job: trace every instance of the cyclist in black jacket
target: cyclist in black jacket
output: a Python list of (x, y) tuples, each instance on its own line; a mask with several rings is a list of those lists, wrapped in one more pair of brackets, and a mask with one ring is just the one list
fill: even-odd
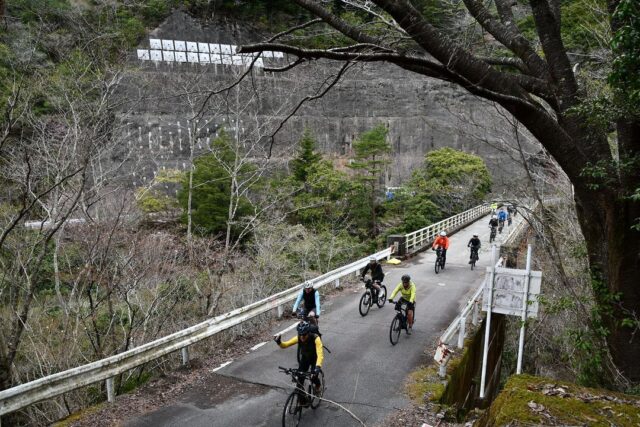
[(372, 285), (374, 289), (374, 303), (377, 303), (378, 297), (378, 292), (380, 289), (380, 285), (384, 279), (384, 275), (381, 264), (377, 262), (376, 258), (370, 255), (369, 259), (369, 263), (364, 268), (361, 275), (362, 279), (364, 279), (365, 275), (370, 271), (372, 281), (373, 281)]

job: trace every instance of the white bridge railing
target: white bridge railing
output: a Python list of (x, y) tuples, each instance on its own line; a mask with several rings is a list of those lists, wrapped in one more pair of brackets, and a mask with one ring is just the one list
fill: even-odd
[[(439, 363), (439, 374), (443, 379), (446, 374), (446, 367), (450, 356), (453, 352), (450, 348), (453, 344), (453, 339), (457, 332), (456, 348), (460, 349), (464, 349), (464, 340), (466, 336), (466, 327), (470, 315), (472, 325), (476, 326), (479, 321), (481, 299), (486, 279), (484, 280), (457, 317), (453, 320), (445, 331), (440, 337), (434, 358)], [(509, 233), (503, 241), (503, 244), (507, 243), (512, 244), (514, 239), (518, 237), (529, 224), (528, 220), (523, 217), (521, 212), (516, 223), (510, 228)], [(506, 260), (502, 257), (495, 263), (495, 268), (502, 267)]]
[(483, 204), (428, 226), (421, 229), (405, 235), (405, 253), (410, 254), (415, 252), (432, 242), (440, 231), (450, 232), (491, 212), (491, 207), (487, 204)]

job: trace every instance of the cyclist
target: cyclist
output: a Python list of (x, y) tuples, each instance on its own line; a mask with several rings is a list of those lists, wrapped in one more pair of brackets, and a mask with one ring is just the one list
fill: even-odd
[(372, 285), (374, 289), (374, 302), (377, 303), (378, 297), (378, 291), (380, 290), (380, 286), (384, 278), (384, 273), (383, 273), (381, 264), (377, 262), (376, 258), (372, 256), (368, 257), (369, 263), (364, 268), (361, 275), (361, 277), (363, 280), (367, 272), (371, 271), (371, 278), (373, 282)]
[(497, 210), (498, 206), (499, 205), (495, 202), (493, 202), (490, 206), (492, 214), (495, 214)]
[(504, 209), (501, 209), (498, 213), (498, 220), (503, 226), (504, 224), (504, 223), (507, 219), (508, 214), (507, 213)]
[(492, 228), (497, 228), (499, 224), (499, 222), (497, 216), (498, 215), (493, 215), (489, 222), (489, 226)]
[(449, 247), (450, 242), (445, 231), (441, 231), (438, 236), (435, 240), (432, 246), (432, 249), (435, 250), (438, 248), (442, 248), (442, 254), (443, 262), (442, 264), (443, 268), (446, 262), (446, 253)]
[(478, 234), (473, 234), (473, 236), (468, 243), (468, 247), (472, 248), (471, 249), (470, 259), (469, 264), (471, 264), (473, 260), (473, 255), (475, 251), (476, 260), (480, 260), (478, 255), (481, 244)]
[[(297, 335), (287, 341), (282, 342), (280, 335), (274, 337), (274, 341), (278, 344), (280, 348), (286, 348), (298, 344), (301, 349), (301, 355), (298, 370), (302, 372), (312, 371), (313, 375), (311, 379), (318, 393), (320, 392), (321, 384), (318, 375), (320, 374), (324, 356), (323, 353), (323, 345), (320, 334), (312, 332), (312, 325), (308, 322), (304, 321), (297, 325)], [(299, 389), (304, 390), (304, 381), (305, 377), (302, 375), (298, 375), (297, 386)]]
[(316, 324), (321, 312), (319, 292), (313, 287), (313, 283), (310, 281), (306, 281), (303, 286), (293, 306), (293, 312), (296, 313), (298, 307), (303, 300), (304, 302), (304, 307), (311, 322)]
[(401, 297), (398, 303), (407, 302), (407, 317), (408, 325), (407, 334), (411, 335), (414, 319), (414, 315), (416, 296), (416, 285), (411, 280), (410, 276), (405, 274), (401, 278), (401, 283), (398, 284), (390, 296), (389, 302), (394, 304), (393, 297), (399, 292), (401, 293)]

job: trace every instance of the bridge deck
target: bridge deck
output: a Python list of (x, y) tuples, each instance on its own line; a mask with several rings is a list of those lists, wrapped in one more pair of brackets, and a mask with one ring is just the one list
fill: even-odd
[[(416, 321), (412, 336), (402, 335), (396, 347), (390, 344), (388, 336), (390, 324), (395, 312), (389, 304), (380, 309), (374, 306), (366, 317), (361, 317), (357, 310), (362, 288), (324, 300), (321, 328), (323, 340), (332, 353), (325, 353), (324, 369), (327, 386), (325, 397), (344, 405), (368, 425), (379, 422), (392, 411), (407, 404), (407, 399), (403, 393), (403, 383), (407, 375), (419, 365), (429, 362), (438, 337), (456, 315), (472, 291), (478, 288), (484, 276), (484, 269), (490, 262), (488, 217), (484, 217), (450, 237), (451, 245), (447, 255), (447, 269), (436, 276), (434, 270), (435, 252), (427, 251), (397, 266), (384, 266), (386, 275), (385, 283), (390, 293), (403, 274), (410, 274), (417, 286)], [(203, 389), (190, 391), (182, 395), (174, 404), (130, 420), (126, 425), (133, 427), (152, 426), (281, 426), (282, 408), (292, 386), (287, 377), (278, 371), (277, 366), (297, 367), (295, 346), (284, 350), (269, 342), (211, 375)], [(302, 423), (307, 426), (337, 426), (360, 425), (344, 411), (324, 403), (315, 411), (304, 411)], [(477, 268), (472, 272), (467, 264), (469, 255), (466, 245), (474, 232), (478, 233), (483, 244)], [(275, 327), (274, 333), (291, 324), (290, 320)], [(506, 226), (503, 234), (498, 236), (498, 244), (508, 231)], [(290, 331), (285, 337), (293, 336)]]

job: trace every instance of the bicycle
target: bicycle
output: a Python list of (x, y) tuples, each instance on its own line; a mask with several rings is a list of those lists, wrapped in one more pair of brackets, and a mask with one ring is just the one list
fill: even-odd
[[(365, 284), (365, 292), (362, 296), (359, 303), (359, 311), (362, 317), (367, 315), (370, 309), (374, 303), (373, 299), (374, 290), (372, 278), (365, 281), (363, 280)], [(385, 305), (387, 292), (386, 286), (379, 283), (380, 288), (378, 291), (378, 297), (375, 303), (380, 309)]]
[(499, 224), (498, 229), (499, 234), (501, 234), (504, 226), (504, 222), (506, 221), (503, 220), (499, 220)]
[(512, 224), (512, 222), (513, 220), (511, 216), (509, 216), (508, 220), (507, 220), (509, 228)]
[(489, 242), (492, 243), (496, 238), (496, 231), (497, 231), (495, 226), (493, 226), (489, 228), (491, 228), (490, 237), (490, 238)]
[[(302, 413), (304, 407), (310, 407), (315, 410), (319, 405), (325, 390), (324, 374), (321, 370), (318, 376), (321, 385), (319, 393), (316, 393), (314, 384), (311, 380), (314, 374), (310, 372), (304, 372), (294, 368), (289, 368), (279, 367), (280, 371), (291, 376), (292, 381), (296, 386), (287, 399), (283, 410), (282, 423), (283, 427), (299, 425)], [(309, 384), (307, 390), (298, 387), (298, 379), (301, 375), (303, 379), (302, 385), (305, 379), (309, 379)]]
[[(408, 332), (407, 306), (407, 302), (403, 299), (399, 299), (395, 304), (396, 314), (391, 323), (389, 335), (391, 344), (395, 346), (398, 342), (401, 331), (403, 329)], [(392, 304), (393, 302), (391, 299), (390, 301)], [(415, 311), (414, 314), (415, 317)]]
[(442, 248), (438, 247), (436, 250), (437, 257), (435, 263), (435, 273), (438, 274), (440, 270), (444, 270), (445, 266), (445, 262)]
[(473, 270), (475, 266), (477, 260), (479, 259), (478, 254), (478, 248), (474, 247), (471, 247), (470, 250), (471, 252), (470, 257), (471, 263), (470, 261), (471, 269), (472, 270)]

